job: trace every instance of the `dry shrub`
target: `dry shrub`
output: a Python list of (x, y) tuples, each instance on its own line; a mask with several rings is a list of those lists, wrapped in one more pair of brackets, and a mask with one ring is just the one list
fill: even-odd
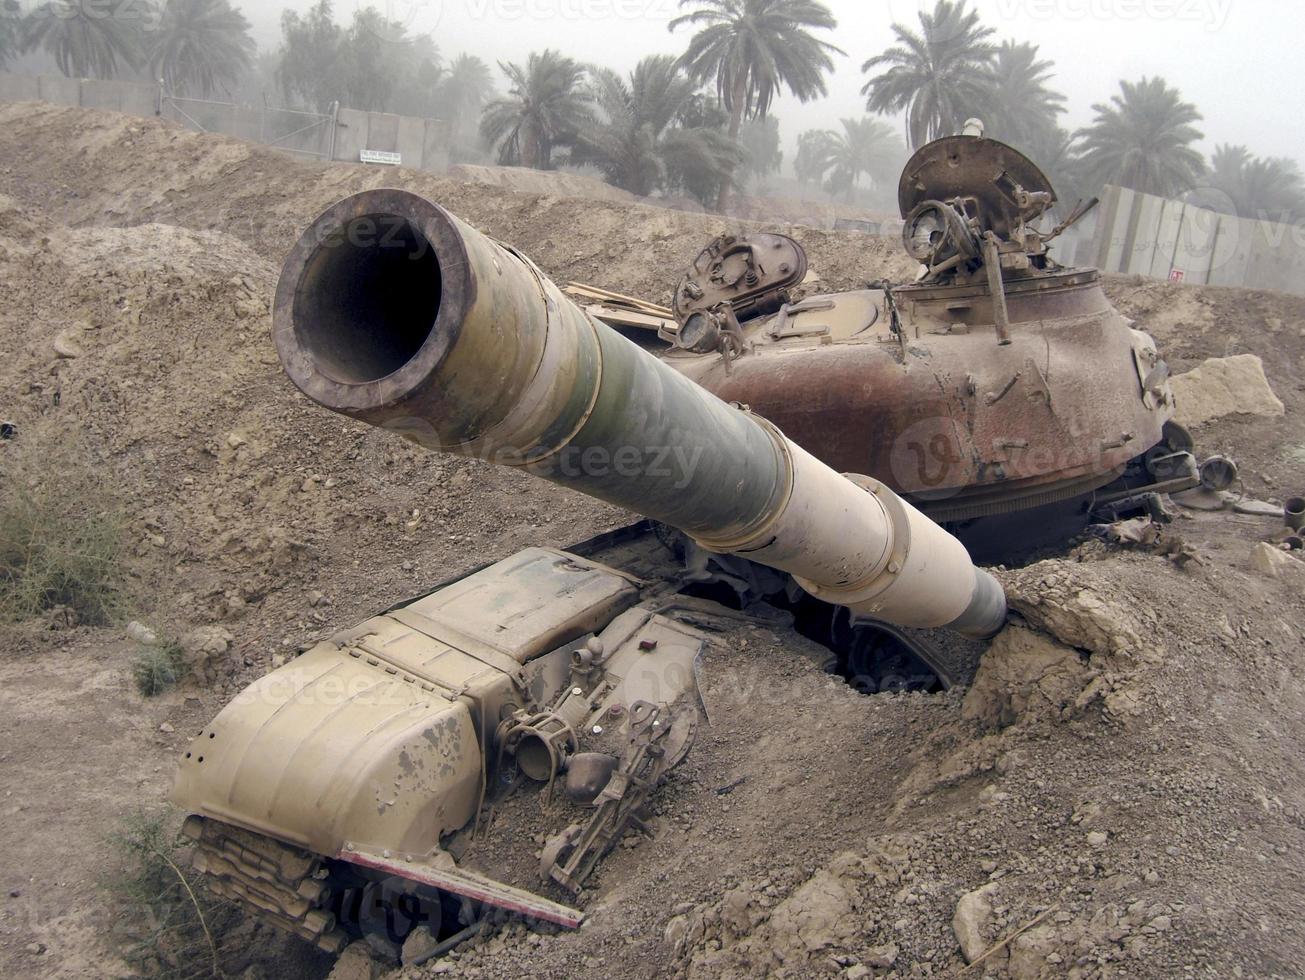
[(106, 625), (117, 619), (122, 611), (126, 576), (124, 565), (127, 522), (124, 509), (105, 474), (74, 439), (62, 438), (54, 429), (22, 428), (16, 440), (0, 443), (0, 620), (18, 621), (59, 611), (63, 620), (84, 625)]
[(130, 965), (143, 976), (176, 978), (222, 977), (230, 963), (221, 937), (240, 917), (232, 905), (214, 898), (204, 887), (199, 874), (189, 867), (187, 856), (189, 842), (175, 831), (175, 815), (165, 810), (153, 813), (140, 812), (125, 819), (109, 838), (110, 852), (120, 865), (101, 882), (114, 908), (114, 932)]

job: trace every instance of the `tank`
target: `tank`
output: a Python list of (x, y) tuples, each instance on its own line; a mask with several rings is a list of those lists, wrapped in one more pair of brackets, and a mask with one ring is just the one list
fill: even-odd
[[(402, 190), (370, 190), (335, 204), (308, 229), (287, 258), (274, 305), (274, 342), (289, 379), (316, 404), (431, 449), (504, 465), (628, 509), (642, 520), (566, 549), (532, 547), (400, 603), (310, 648), (244, 690), (187, 746), (172, 793), (210, 886), (273, 924), (333, 952), (359, 936), (392, 955), (418, 925), (451, 945), (502, 914), (574, 929), (585, 917), (574, 901), (608, 850), (641, 823), (661, 781), (691, 751), (702, 708), (696, 680), (713, 633), (742, 619), (804, 630), (831, 649), (829, 668), (867, 690), (944, 688), (955, 682), (955, 652), (994, 635), (1007, 619), (1004, 593), (953, 532), (975, 517), (1108, 491), (1136, 501), (1184, 460), (1165, 446), (1169, 393), (1155, 348), (1108, 307), (1094, 272), (1060, 270), (1031, 224), (1054, 200), (1022, 157), (1000, 144), (969, 138), (924, 148), (903, 177), (907, 248), (926, 266), (917, 283), (799, 299), (808, 264), (797, 243), (782, 235), (723, 238), (706, 248), (679, 289), (661, 357), (576, 306), (522, 254), (484, 236), (436, 204)], [(573, 816), (541, 848), (537, 881), (504, 881), (474, 842), (490, 810), (517, 794), (568, 799)], [(927, 452), (921, 469), (897, 465), (918, 442)]]

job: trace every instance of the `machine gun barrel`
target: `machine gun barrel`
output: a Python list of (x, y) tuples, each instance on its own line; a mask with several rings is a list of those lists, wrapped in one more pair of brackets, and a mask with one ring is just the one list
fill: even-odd
[(746, 408), (725, 403), (577, 307), (523, 255), (481, 234), (437, 205), (403, 190), (371, 190), (329, 208), (300, 239), (285, 263), (275, 302), (273, 338), (288, 376), (310, 399), (335, 412), (397, 433), (425, 447), (514, 467), (680, 529), (709, 552), (733, 554), (789, 573), (815, 597), (903, 627), (947, 627), (978, 638), (992, 635), (1005, 623), (1006, 599), (997, 580), (973, 565), (963, 545), (883, 485), (867, 477), (839, 475)]

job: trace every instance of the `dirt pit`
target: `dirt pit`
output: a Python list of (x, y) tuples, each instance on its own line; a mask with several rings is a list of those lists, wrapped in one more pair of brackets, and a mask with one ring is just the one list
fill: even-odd
[[(658, 798), (652, 837), (616, 849), (580, 900), (590, 918), (576, 934), (543, 935), (511, 924), (444, 959), (396, 976), (951, 976), (997, 945), (967, 976), (1295, 976), (1305, 972), (1305, 802), (1302, 569), (1256, 570), (1251, 549), (1275, 529), (1265, 518), (1190, 514), (1175, 529), (1200, 560), (1178, 567), (1164, 556), (1087, 542), (1062, 557), (999, 574), (1012, 596), (1014, 623), (987, 651), (972, 685), (943, 694), (859, 694), (821, 671), (822, 651), (786, 632), (743, 626), (714, 646), (704, 661), (704, 697), (712, 721)], [(666, 302), (678, 273), (725, 221), (632, 205), (529, 196), (409, 172), (309, 166), (246, 144), (107, 113), (26, 104), (0, 107), (0, 414), (18, 433), (0, 445), (0, 477), (43, 475), (74, 446), (126, 519), (129, 617), (204, 654), (201, 678), (147, 700), (130, 678), (139, 647), (122, 628), (35, 617), (0, 636), (0, 855), (0, 969), (7, 975), (80, 976), (130, 973), (114, 924), (124, 913), (100, 883), (124, 858), (108, 839), (131, 815), (160, 806), (184, 743), (241, 687), (304, 645), (461, 571), (535, 543), (563, 546), (630, 519), (593, 501), (473, 462), (437, 458), (311, 407), (283, 377), (270, 344), (268, 309), (280, 259), (301, 228), (339, 196), (387, 181), (422, 193), (531, 256), (549, 273)], [(1177, 371), (1218, 355), (1258, 353), (1287, 415), (1277, 420), (1233, 416), (1197, 430), (1199, 449), (1237, 457), (1248, 492), (1277, 500), (1305, 489), (1305, 299), (1120, 279), (1108, 283), (1113, 300), (1157, 338)], [(800, 230), (814, 267), (831, 289), (910, 274), (894, 241)], [(273, 930), (245, 923), (221, 938), (229, 975), (324, 977), (332, 962)], [(516, 804), (533, 833), (554, 829), (527, 797)]]

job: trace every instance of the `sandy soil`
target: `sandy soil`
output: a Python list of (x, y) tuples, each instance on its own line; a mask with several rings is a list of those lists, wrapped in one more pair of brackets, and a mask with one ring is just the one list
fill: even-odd
[[(1251, 547), (1275, 529), (1264, 519), (1192, 516), (1177, 529), (1203, 560), (1180, 570), (1162, 556), (1084, 544), (1060, 558), (1001, 574), (1013, 596), (1017, 622), (986, 652), (973, 686), (943, 695), (858, 695), (820, 672), (818, 650), (788, 634), (747, 627), (725, 638), (706, 660), (705, 696), (713, 722), (660, 798), (656, 838), (614, 852), (583, 899), (590, 923), (575, 935), (541, 936), (513, 927), (415, 976), (446, 969), (468, 976), (955, 976), (964, 966), (956, 930), (981, 947), (1033, 922), (1034, 926), (968, 976), (1296, 976), (1305, 971), (1305, 763), (1301, 762), (1305, 651), (1299, 627), (1305, 564), (1271, 576), (1250, 566)], [(90, 977), (125, 971), (107, 929), (116, 913), (96, 884), (117, 857), (105, 839), (125, 816), (164, 799), (179, 748), (235, 691), (290, 651), (461, 570), (534, 543), (563, 545), (627, 520), (622, 512), (476, 463), (435, 458), (312, 408), (283, 378), (268, 339), (268, 307), (280, 257), (304, 225), (341, 195), (385, 182), (415, 189), (532, 256), (546, 272), (666, 302), (680, 270), (725, 221), (631, 205), (523, 195), (409, 172), (304, 165), (254, 146), (106, 113), (23, 104), (0, 110), (0, 415), (19, 424), (19, 440), (0, 444), (0, 472), (74, 440), (129, 508), (136, 617), (170, 636), (209, 626), (232, 636), (211, 682), (144, 701), (126, 676), (136, 649), (119, 627), (59, 629), (31, 622), (0, 634), (0, 973)], [(1120, 308), (1156, 336), (1178, 370), (1226, 353), (1258, 352), (1288, 413), (1282, 420), (1231, 418), (1198, 431), (1201, 450), (1235, 455), (1251, 493), (1280, 498), (1305, 487), (1305, 299), (1119, 279), (1107, 287)], [(893, 241), (799, 229), (813, 266), (832, 289), (909, 271)], [(237, 966), (249, 976), (324, 976), (331, 964), (270, 931), (253, 931)]]

